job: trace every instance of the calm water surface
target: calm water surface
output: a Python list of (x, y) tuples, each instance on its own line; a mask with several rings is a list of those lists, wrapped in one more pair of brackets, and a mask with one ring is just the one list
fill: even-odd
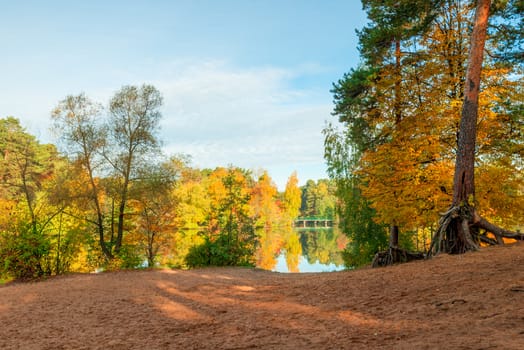
[(342, 270), (345, 269), (341, 253), (347, 243), (347, 237), (335, 229), (329, 229), (300, 230), (294, 229), (286, 231), (278, 230), (260, 235), (260, 248), (257, 254), (257, 266), (264, 269), (277, 272), (288, 273), (326, 272)]

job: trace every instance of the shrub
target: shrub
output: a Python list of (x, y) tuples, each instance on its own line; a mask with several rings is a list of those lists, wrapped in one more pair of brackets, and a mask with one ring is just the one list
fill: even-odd
[(47, 237), (40, 232), (36, 232), (29, 225), (18, 230), (20, 232), (5, 232), (2, 234), (0, 248), (0, 272), (4, 278), (29, 279), (40, 277), (48, 273), (43, 267), (43, 264), (50, 252), (50, 243)]
[(126, 269), (132, 269), (137, 268), (143, 266), (144, 258), (137, 251), (139, 250), (133, 245), (122, 245), (118, 254), (116, 260), (119, 264), (119, 268)]
[(200, 245), (194, 246), (190, 249), (185, 259), (186, 265), (191, 268), (195, 267), (214, 266), (254, 266), (253, 258), (254, 254), (254, 249), (252, 244), (236, 240), (232, 242), (229, 242), (226, 236), (220, 236), (214, 241), (212, 241), (206, 236), (204, 243)]

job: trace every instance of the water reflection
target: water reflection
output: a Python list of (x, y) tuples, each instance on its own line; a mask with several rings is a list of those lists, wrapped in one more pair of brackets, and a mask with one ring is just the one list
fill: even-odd
[(259, 232), (260, 244), (257, 254), (257, 266), (263, 269), (280, 272), (318, 272), (342, 270), (344, 266), (341, 252), (347, 244), (347, 237), (335, 229), (304, 229), (298, 230), (290, 227), (276, 230)]

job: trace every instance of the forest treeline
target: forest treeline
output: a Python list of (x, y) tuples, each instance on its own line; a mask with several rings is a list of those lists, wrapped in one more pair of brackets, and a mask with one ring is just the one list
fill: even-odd
[[(324, 130), (326, 158), (330, 177), (336, 181), (341, 223), (351, 242), (346, 255), (350, 265), (358, 265), (369, 262), (376, 252), (391, 247), (412, 248), (417, 244), (427, 253), (432, 236), (440, 239), (433, 247), (434, 251), (444, 250), (459, 253), (482, 244), (502, 243), (502, 238), (488, 232), (482, 218), (516, 231), (524, 226), (524, 91), (523, 68), (524, 57), (523, 20), (524, 6), (522, 1), (462, 1), (458, 0), (398, 1), (362, 0), (369, 21), (358, 33), (361, 62), (333, 85), (334, 107), (333, 114), (338, 120), (328, 124)], [(458, 151), (461, 146), (469, 147), (474, 154), (467, 165), (474, 170), (470, 178), (456, 178), (454, 191), (454, 172), (456, 161), (465, 164)], [(462, 217), (457, 236), (449, 225), (435, 237), (441, 213), (450, 212), (449, 220)], [(470, 67), (482, 68), (479, 86), (466, 79), (470, 52), (485, 58), (470, 63)], [(463, 113), (477, 113), (470, 129), (459, 129)], [(472, 29), (486, 25), (488, 17), (487, 38), (472, 35)], [(469, 101), (464, 91), (479, 90), (478, 101)], [(469, 144), (459, 145), (460, 136), (466, 136), (465, 132), (471, 133)], [(483, 46), (473, 46), (481, 38)], [(468, 191), (463, 199), (458, 191)]]
[(299, 187), (296, 173), (291, 174), (284, 191), (280, 193), (267, 171), (254, 172), (232, 166), (209, 169), (192, 168), (189, 155), (168, 156), (162, 153), (158, 136), (162, 96), (152, 85), (138, 86), (125, 86), (114, 95), (106, 109), (83, 94), (65, 97), (52, 112), (53, 129), (58, 144), (42, 144), (21, 125), (18, 119), (9, 117), (0, 120), (0, 270), (3, 278), (29, 278), (75, 271), (85, 272), (100, 269), (133, 268), (143, 266), (158, 266), (186, 267), (205, 265), (254, 265), (256, 257), (255, 252), (266, 232), (279, 228), (289, 229), (297, 216), (333, 217), (335, 201), (332, 180), (307, 181), (306, 185)]
[(524, 201), (524, 5), (521, 0), (361, 0), (369, 21), (358, 33), (361, 62), (332, 86), (335, 120), (324, 127), (325, 153), (330, 180), (309, 181), (300, 189), (296, 174), (291, 175), (284, 192), (279, 193), (267, 172), (255, 173), (232, 166), (214, 169), (193, 169), (187, 156), (163, 156), (158, 133), (162, 96), (154, 86), (123, 86), (104, 107), (83, 94), (65, 97), (52, 112), (53, 127), (58, 139), (57, 145), (42, 145), (12, 117), (0, 119), (0, 254), (2, 274), (22, 277), (106, 268), (121, 268), (158, 263), (169, 266), (195, 266), (211, 264), (252, 264), (259, 239), (273, 227), (289, 227), (296, 216), (336, 218), (349, 240), (345, 253), (346, 267), (367, 264), (378, 251), (395, 248), (433, 253), (444, 251), (458, 253), (476, 249), (482, 244), (502, 244), (505, 237), (523, 237)]

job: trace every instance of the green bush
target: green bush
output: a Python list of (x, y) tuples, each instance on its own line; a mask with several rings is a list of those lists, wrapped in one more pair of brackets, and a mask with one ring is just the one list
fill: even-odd
[(232, 242), (229, 242), (226, 236), (219, 236), (215, 241), (211, 241), (207, 236), (203, 244), (191, 247), (185, 259), (186, 265), (191, 268), (209, 266), (254, 266), (253, 255), (254, 257), (254, 248), (252, 244), (247, 243), (236, 240)]
[(50, 252), (50, 243), (47, 237), (28, 226), (20, 228), (19, 232), (4, 232), (1, 237), (0, 248), (0, 273), (4, 278), (29, 279), (40, 277), (49, 273), (49, 271), (43, 267), (45, 261)]
[(133, 269), (137, 268), (142, 267), (143, 263), (144, 263), (144, 259), (142, 255), (138, 253), (138, 249), (133, 245), (122, 245), (119, 252), (115, 258), (115, 263), (119, 264), (118, 268), (125, 269)]
[[(342, 253), (345, 266), (349, 268), (357, 268), (371, 263), (376, 253), (387, 250), (389, 246), (388, 243), (388, 236), (386, 230), (382, 231), (378, 231), (375, 235), (368, 235), (369, 239), (367, 241), (361, 240), (349, 243), (345, 250)], [(403, 249), (410, 251), (415, 251), (414, 236), (417, 233), (408, 231), (400, 234), (399, 241), (399, 246)]]
[(342, 257), (344, 261), (344, 265), (349, 268), (355, 268), (370, 264), (373, 258), (377, 251), (370, 250), (369, 247), (359, 247), (359, 249), (351, 246), (342, 251)]

